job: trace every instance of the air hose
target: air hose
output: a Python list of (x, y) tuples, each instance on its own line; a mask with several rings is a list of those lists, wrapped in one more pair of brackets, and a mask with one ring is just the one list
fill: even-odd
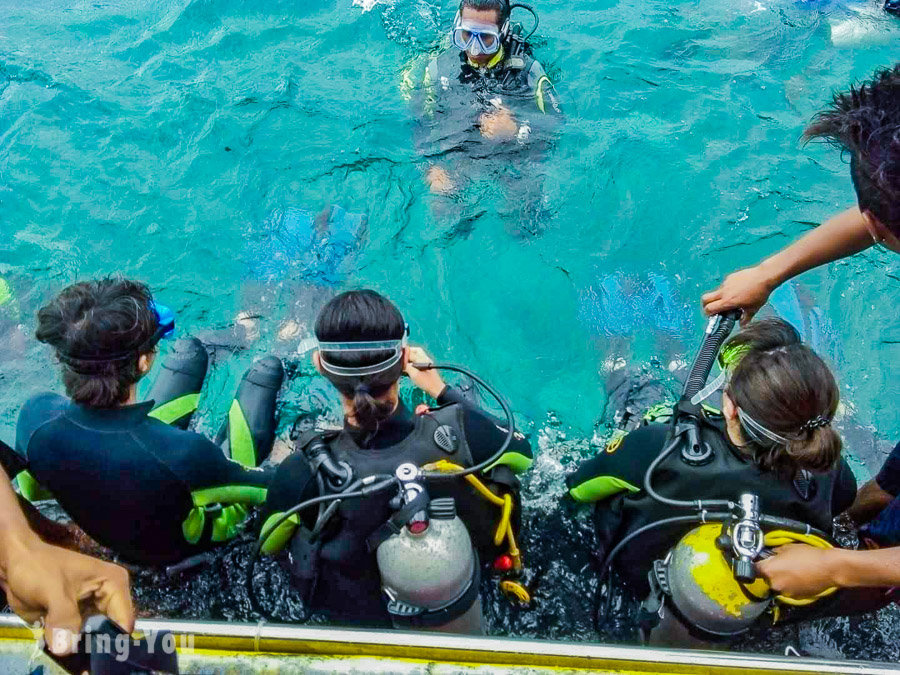
[[(434, 480), (464, 478), (484, 497), (502, 508), (501, 520), (495, 535), (495, 544), (499, 545), (505, 536), (509, 543), (509, 554), (517, 570), (521, 569), (521, 556), (511, 527), (512, 499), (508, 494), (502, 498), (495, 495), (474, 475), (492, 467), (501, 459), (511, 443), (515, 430), (515, 421), (511, 408), (499, 392), (477, 375), (462, 367), (446, 364), (412, 363), (418, 370), (446, 370), (466, 375), (483, 388), (498, 402), (506, 417), (507, 425), (505, 438), (495, 453), (487, 459), (466, 469), (450, 463), (431, 465), (422, 468), (421, 479)], [(252, 608), (261, 615), (266, 616), (258, 601), (252, 581), (256, 565), (267, 540), (289, 520), (305, 509), (322, 504), (348, 499), (363, 498), (397, 485), (397, 478), (387, 475), (374, 475), (348, 483), (342, 492), (317, 497), (301, 502), (282, 514), (280, 518), (262, 532), (248, 563), (246, 582)]]
[[(733, 504), (727, 500), (693, 501), (676, 500), (662, 496), (653, 489), (652, 483), (653, 475), (658, 467), (684, 440), (683, 436), (687, 437), (686, 441), (693, 446), (695, 451), (699, 452), (700, 440), (696, 417), (679, 409), (686, 402), (690, 402), (691, 398), (705, 386), (717, 356), (740, 316), (740, 311), (732, 311), (712, 318), (707, 326), (706, 335), (694, 361), (685, 384), (680, 401), (672, 417), (672, 426), (666, 446), (651, 464), (645, 474), (643, 487), (650, 497), (664, 505), (701, 511), (705, 509), (731, 509)], [(688, 417), (687, 423), (679, 425), (680, 419)]]
[(426, 480), (435, 480), (464, 477), (482, 472), (493, 467), (502, 457), (511, 443), (515, 430), (515, 420), (511, 408), (502, 396), (490, 385), (480, 377), (463, 367), (446, 364), (418, 363), (411, 364), (419, 370), (445, 370), (460, 373), (470, 378), (488, 392), (498, 403), (502, 409), (507, 420), (506, 435), (500, 447), (491, 457), (471, 467), (458, 471), (449, 472), (435, 471), (423, 471), (422, 478)]
[(261, 615), (269, 616), (258, 603), (253, 584), (253, 575), (261, 552), (268, 538), (286, 522), (305, 509), (322, 504), (346, 499), (361, 498), (368, 496), (397, 485), (397, 480), (394, 476), (382, 475), (375, 475), (362, 479), (358, 479), (347, 486), (346, 490), (340, 493), (324, 495), (309, 499), (296, 505), (284, 513), (273, 525), (262, 532), (259, 540), (255, 545), (248, 564), (246, 578), (246, 584), (252, 608)]
[(740, 311), (730, 311), (717, 316), (711, 319), (706, 332), (706, 337), (695, 359), (687, 379), (682, 396), (682, 400), (689, 400), (705, 386), (716, 358), (724, 343), (732, 331), (736, 322), (740, 317)]

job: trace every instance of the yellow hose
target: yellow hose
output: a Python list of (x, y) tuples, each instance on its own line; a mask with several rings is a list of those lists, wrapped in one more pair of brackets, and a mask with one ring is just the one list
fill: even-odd
[[(767, 547), (773, 548), (793, 543), (803, 543), (817, 548), (826, 549), (834, 548), (832, 544), (826, 540), (815, 535), (802, 534), (781, 530), (775, 530), (765, 534), (764, 542)], [(777, 595), (775, 599), (781, 603), (793, 606), (806, 606), (835, 593), (839, 588), (831, 587), (811, 598), (798, 599), (783, 595)]]
[[(500, 547), (505, 537), (508, 542), (508, 554), (513, 561), (514, 569), (519, 572), (522, 568), (521, 555), (516, 542), (511, 522), (513, 503), (511, 495), (506, 494), (501, 497), (495, 494), (474, 474), (469, 474), (464, 477), (470, 485), (483, 497), (488, 501), (502, 509), (500, 519), (494, 535), (494, 544)], [(439, 471), (445, 473), (453, 473), (463, 471), (462, 467), (446, 460), (441, 460), (435, 463), (426, 465), (422, 469), (429, 471)]]

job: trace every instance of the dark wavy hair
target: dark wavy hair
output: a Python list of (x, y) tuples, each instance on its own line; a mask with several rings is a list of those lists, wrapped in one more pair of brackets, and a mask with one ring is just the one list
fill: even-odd
[(851, 175), (861, 211), (868, 211), (896, 235), (900, 236), (900, 63), (893, 68), (876, 71), (872, 78), (843, 92), (836, 93), (829, 107), (817, 114), (804, 133), (803, 140), (822, 139), (850, 153), (851, 159)]
[(482, 11), (491, 10), (498, 12), (499, 19), (498, 23), (501, 27), (510, 14), (510, 4), (509, 0), (461, 0), (458, 10), (462, 11), (465, 8), (469, 8)]
[[(75, 403), (94, 408), (112, 408), (127, 402), (131, 388), (142, 376), (139, 367), (140, 348), (153, 338), (158, 326), (158, 317), (151, 307), (152, 295), (148, 287), (141, 283), (121, 278), (106, 278), (73, 284), (65, 289), (53, 300), (38, 311), (37, 340), (53, 347), (62, 368), (62, 378), (67, 393)], [(106, 361), (105, 356), (115, 357)]]
[[(364, 342), (402, 339), (405, 333), (405, 322), (399, 310), (388, 300), (373, 290), (359, 290), (342, 293), (328, 302), (318, 315), (315, 327), (316, 338), (322, 342)], [(335, 375), (325, 370), (324, 375), (345, 396), (353, 400), (353, 416), (358, 426), (367, 431), (374, 431), (392, 414), (394, 406), (391, 402), (379, 399), (397, 382), (403, 373), (403, 359), (382, 373), (357, 377)], [(362, 367), (383, 362), (392, 357), (393, 351), (372, 350), (359, 352), (320, 352), (320, 358), (335, 366), (346, 367)]]
[(802, 342), (797, 331), (785, 321), (773, 318), (755, 321), (731, 338), (723, 349), (723, 353), (742, 353), (733, 371), (726, 391), (733, 402), (758, 423), (788, 440), (786, 445), (768, 441), (758, 442), (745, 430), (744, 435), (748, 442), (745, 448), (750, 450), (755, 462), (762, 468), (786, 477), (793, 477), (799, 468), (819, 473), (831, 470), (840, 459), (842, 440), (830, 423), (810, 429), (806, 424), (818, 418), (833, 419), (839, 403), (839, 390), (833, 374), (821, 358)]

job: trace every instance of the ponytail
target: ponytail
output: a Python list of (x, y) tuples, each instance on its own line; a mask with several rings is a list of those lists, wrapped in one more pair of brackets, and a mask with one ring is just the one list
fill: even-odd
[(385, 388), (377, 392), (372, 391), (367, 385), (360, 383), (353, 392), (353, 416), (358, 427), (367, 431), (374, 431), (391, 416), (395, 407), (393, 401), (376, 398), (376, 396), (382, 396), (390, 387)]
[(735, 357), (729, 365), (732, 370), (727, 392), (736, 407), (747, 443), (746, 447), (759, 467), (790, 478), (800, 469), (816, 472), (826, 472), (832, 469), (840, 459), (843, 441), (831, 425), (839, 404), (839, 389), (831, 371), (818, 355), (800, 341), (800, 336), (788, 323), (780, 319), (764, 319), (753, 323), (726, 343), (723, 353), (731, 352)]

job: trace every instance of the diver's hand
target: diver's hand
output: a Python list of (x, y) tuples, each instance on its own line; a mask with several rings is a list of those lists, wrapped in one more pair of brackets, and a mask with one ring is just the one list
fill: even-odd
[(790, 544), (777, 548), (774, 556), (756, 563), (757, 569), (775, 591), (794, 598), (810, 598), (829, 588), (839, 584), (837, 578), (841, 564), (841, 556), (844, 552), (839, 549), (822, 549), (804, 544)]
[(421, 370), (412, 365), (415, 363), (433, 363), (432, 359), (422, 348), (416, 347), (409, 347), (408, 361), (405, 371), (415, 385), (420, 389), (436, 400), (444, 390), (446, 385), (437, 370)]
[(5, 591), (10, 608), (24, 620), (33, 624), (43, 619), (45, 639), (50, 650), (59, 655), (70, 653), (76, 646), (72, 638), (80, 633), (84, 618), (94, 614), (104, 614), (128, 631), (132, 632), (134, 625), (134, 612), (129, 587), (129, 577), (127, 571), (119, 566), (47, 544), (30, 532), (22, 536), (11, 537), (4, 541), (3, 564), (0, 570), (0, 586)]
[(719, 288), (702, 296), (703, 309), (709, 315), (719, 314), (728, 310), (743, 309), (741, 324), (745, 326), (767, 301), (772, 291), (779, 285), (774, 281), (763, 263), (759, 265), (730, 274), (724, 281)]
[(430, 167), (426, 175), (426, 181), (428, 182), (431, 192), (437, 194), (448, 194), (452, 192), (456, 189), (456, 185), (448, 172), (444, 168), (435, 165)]
[(482, 114), (480, 121), (481, 132), (484, 137), (488, 139), (505, 141), (514, 139), (517, 135), (518, 131), (518, 125), (511, 111), (507, 107), (499, 106), (496, 110)]

